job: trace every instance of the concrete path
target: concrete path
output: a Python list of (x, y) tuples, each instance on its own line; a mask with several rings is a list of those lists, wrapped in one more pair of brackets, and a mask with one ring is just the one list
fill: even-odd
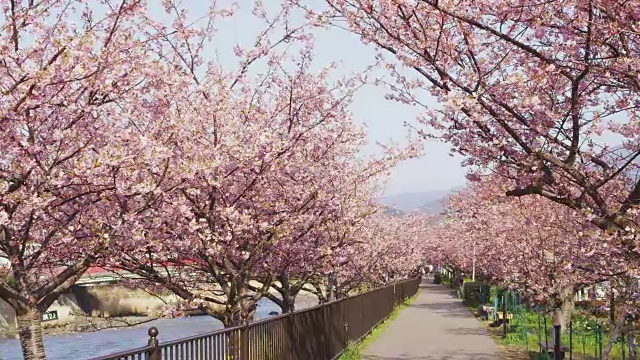
[(421, 292), (417, 299), (403, 310), (384, 331), (373, 344), (366, 349), (362, 358), (368, 360), (494, 360), (501, 359), (501, 353), (491, 338), (469, 311), (461, 303), (449, 288), (424, 282), (421, 287)]

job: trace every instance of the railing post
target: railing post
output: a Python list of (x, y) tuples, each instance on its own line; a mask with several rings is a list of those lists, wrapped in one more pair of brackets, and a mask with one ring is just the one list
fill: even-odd
[(502, 318), (503, 332), (503, 338), (505, 338), (506, 340), (507, 334), (507, 318), (506, 299), (506, 292), (507, 291), (503, 292), (502, 300), (503, 320)]
[(559, 324), (554, 324), (553, 327), (554, 349), (554, 360), (559, 360), (563, 359), (562, 353), (561, 350), (561, 325)]
[(240, 360), (248, 360), (249, 358), (249, 334), (248, 325), (244, 325), (240, 330)]
[(393, 292), (391, 296), (391, 299), (390, 304), (391, 302), (389, 314), (386, 315), (388, 315), (395, 309), (397, 301), (397, 287), (395, 283), (393, 285)]
[(148, 342), (148, 346), (152, 348), (148, 351), (147, 360), (161, 360), (161, 351), (159, 347), (159, 342), (157, 338), (159, 332), (156, 327), (150, 327), (148, 331), (149, 338)]

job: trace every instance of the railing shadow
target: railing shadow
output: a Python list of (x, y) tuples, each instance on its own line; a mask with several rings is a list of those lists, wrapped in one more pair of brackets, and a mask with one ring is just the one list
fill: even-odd
[(462, 351), (449, 352), (446, 354), (440, 354), (418, 355), (406, 354), (386, 356), (387, 355), (373, 355), (363, 356), (361, 360), (455, 360), (496, 360), (496, 354), (492, 353), (472, 353), (461, 350)]
[(463, 328), (447, 329), (445, 333), (455, 335), (474, 336), (487, 336), (489, 335), (487, 331), (484, 329), (479, 327), (477, 328)]

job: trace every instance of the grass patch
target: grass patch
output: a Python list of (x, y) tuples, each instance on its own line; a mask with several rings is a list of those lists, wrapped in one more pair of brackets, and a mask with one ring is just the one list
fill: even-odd
[[(552, 341), (552, 321), (549, 315), (545, 314), (540, 315), (536, 312), (520, 311), (509, 326), (506, 338), (503, 338), (503, 327), (491, 327), (489, 322), (478, 319), (502, 351), (506, 360), (551, 360), (547, 355), (539, 352), (539, 342)], [(571, 346), (573, 360), (591, 360), (599, 358), (599, 349), (605, 347), (609, 338), (608, 323), (600, 322), (600, 330), (596, 333), (596, 324), (594, 318), (575, 313), (573, 317), (573, 337), (567, 332), (563, 332), (561, 338), (562, 345)], [(629, 356), (620, 339), (615, 342), (610, 355), (611, 360), (621, 360)], [(470, 306), (469, 310), (477, 317), (475, 309)], [(568, 351), (565, 358), (569, 358)]]
[(363, 351), (376, 340), (379, 336), (407, 305), (411, 304), (416, 299), (420, 292), (420, 289), (416, 294), (406, 300), (394, 309), (387, 319), (377, 326), (359, 342), (353, 342), (349, 344), (347, 348), (340, 356), (337, 360), (357, 360), (361, 359)]

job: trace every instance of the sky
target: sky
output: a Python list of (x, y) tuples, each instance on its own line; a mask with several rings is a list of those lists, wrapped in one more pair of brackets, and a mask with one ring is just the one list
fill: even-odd
[[(465, 181), (464, 175), (466, 171), (460, 166), (461, 158), (450, 156), (450, 146), (431, 140), (425, 142), (424, 157), (406, 161), (393, 172), (387, 186), (386, 195), (414, 192), (445, 190), (463, 185)], [(352, 111), (356, 121), (366, 124), (369, 134), (369, 143), (364, 153), (375, 153), (378, 142), (387, 143), (391, 140), (402, 144), (409, 130), (404, 126), (404, 122), (415, 124), (415, 119), (420, 113), (418, 109), (384, 99), (387, 89), (371, 86), (363, 89), (357, 94), (352, 107)], [(340, 70), (344, 75), (354, 71), (360, 71), (374, 62), (375, 50), (361, 43), (358, 37), (343, 30), (335, 28), (314, 30), (316, 55), (315, 62), (318, 67), (324, 67), (334, 61), (341, 62)], [(207, 56), (218, 60), (224, 67), (237, 67), (238, 59), (233, 56), (232, 47), (238, 44), (246, 46), (254, 43), (257, 34), (264, 29), (264, 25), (249, 13), (251, 9), (245, 6), (238, 11), (233, 17), (217, 22), (217, 35), (211, 45), (206, 48)], [(184, 0), (192, 14), (203, 14), (207, 1)], [(381, 68), (372, 75), (379, 77), (387, 73)], [(220, 6), (225, 6), (225, 1), (219, 1)], [(264, 2), (268, 7), (270, 2)], [(247, 1), (240, 4), (252, 3)], [(162, 9), (157, 9), (160, 14)]]

